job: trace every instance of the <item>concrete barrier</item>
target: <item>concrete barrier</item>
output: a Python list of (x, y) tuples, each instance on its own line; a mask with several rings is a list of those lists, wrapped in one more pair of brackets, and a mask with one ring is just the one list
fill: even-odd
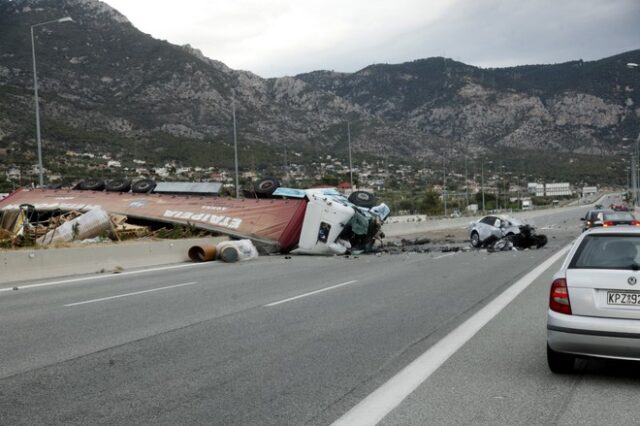
[(127, 243), (66, 248), (46, 248), (0, 251), (0, 284), (4, 284), (21, 281), (60, 277), (81, 274), (106, 272), (189, 261), (188, 252), (190, 246), (204, 244), (216, 244), (229, 238), (223, 237), (199, 238), (168, 240), (127, 242)]

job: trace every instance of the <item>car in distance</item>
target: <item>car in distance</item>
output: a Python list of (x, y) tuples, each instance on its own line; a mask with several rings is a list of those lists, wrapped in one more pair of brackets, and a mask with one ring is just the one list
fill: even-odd
[(577, 239), (558, 272), (554, 275), (550, 290), (547, 318), (547, 359), (550, 370), (555, 373), (569, 373), (573, 370), (576, 358), (587, 357), (640, 360), (640, 227), (601, 227), (582, 233)]
[(524, 225), (522, 221), (503, 215), (488, 215), (470, 224), (470, 241), (472, 246), (477, 248), (483, 245), (483, 243), (492, 237), (499, 239), (509, 236), (518, 234), (521, 232), (520, 227)]
[(604, 219), (602, 225), (604, 227), (609, 227), (619, 225), (640, 226), (640, 221), (636, 220), (633, 214), (626, 211), (615, 211), (613, 212), (604, 214)]
[(622, 225), (640, 226), (640, 222), (629, 212), (624, 211), (602, 210), (590, 210), (582, 220), (584, 221), (583, 227), (583, 231), (595, 227), (608, 227)]
[(602, 226), (604, 219), (604, 213), (613, 213), (613, 210), (603, 209), (593, 209), (589, 210), (585, 216), (580, 219), (583, 221), (583, 232), (591, 228), (595, 227)]

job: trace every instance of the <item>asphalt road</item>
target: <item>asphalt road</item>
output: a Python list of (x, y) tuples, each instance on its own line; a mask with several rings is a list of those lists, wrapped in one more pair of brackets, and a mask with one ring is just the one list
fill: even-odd
[[(58, 283), (36, 287), (21, 282), (19, 290), (0, 291), (0, 425), (61, 424), (327, 424), (333, 422), (526, 273), (572, 240), (579, 232), (582, 209), (536, 217), (535, 222), (550, 238), (547, 248), (515, 252), (405, 253), (394, 255), (347, 257), (267, 257), (237, 265), (214, 263)], [(630, 382), (589, 363), (579, 375), (562, 379), (548, 374), (544, 357), (544, 316), (548, 276), (542, 277), (478, 334), (383, 421), (389, 424), (452, 424), (485, 423), (522, 424), (545, 419), (575, 421), (581, 417), (559, 417), (558, 410), (570, 408), (579, 416), (596, 393), (622, 394), (625, 390), (608, 388), (618, 381)], [(582, 377), (593, 373), (594, 379), (581, 390)], [(534, 413), (552, 408), (556, 416), (546, 417)], [(608, 409), (589, 419), (608, 420)]]

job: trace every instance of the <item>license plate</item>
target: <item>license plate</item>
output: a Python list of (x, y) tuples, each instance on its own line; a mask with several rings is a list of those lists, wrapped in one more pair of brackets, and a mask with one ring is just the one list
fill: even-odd
[(634, 292), (626, 291), (628, 292), (612, 291), (607, 291), (607, 305), (640, 305), (640, 292)]

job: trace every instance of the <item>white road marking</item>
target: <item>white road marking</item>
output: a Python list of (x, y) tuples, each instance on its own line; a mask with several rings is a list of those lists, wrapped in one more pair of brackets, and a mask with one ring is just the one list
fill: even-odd
[(339, 284), (318, 290), (293, 297), (264, 305), (266, 307), (271, 307), (302, 298), (320, 293), (348, 285), (352, 284), (357, 282), (357, 280), (350, 281)]
[(451, 252), (451, 253), (444, 254), (436, 257), (434, 257), (434, 261), (435, 260), (443, 258), (456, 254), (455, 252)]
[(470, 339), (526, 288), (558, 260), (570, 249), (569, 245), (556, 253), (507, 289), (487, 305), (430, 348), (415, 360), (333, 423), (332, 426), (354, 426), (375, 425), (395, 408)]
[(169, 289), (197, 284), (197, 282), (189, 282), (185, 283), (179, 284), (146, 290), (123, 294), (107, 297), (78, 302), (64, 305), (66, 307), (70, 307), (87, 304), (94, 303), (116, 299), (131, 296), (137, 295)]
[(80, 282), (85, 281), (98, 280), (118, 277), (145, 273), (175, 269), (203, 265), (207, 264), (207, 262), (202, 262), (200, 263), (192, 263), (147, 269), (119, 273), (91, 276), (48, 282), (26, 285), (22, 285), (16, 284), (15, 286), (6, 288), (0, 288), (0, 292), (12, 291), (14, 287), (21, 289), (19, 290), (43, 287)]

